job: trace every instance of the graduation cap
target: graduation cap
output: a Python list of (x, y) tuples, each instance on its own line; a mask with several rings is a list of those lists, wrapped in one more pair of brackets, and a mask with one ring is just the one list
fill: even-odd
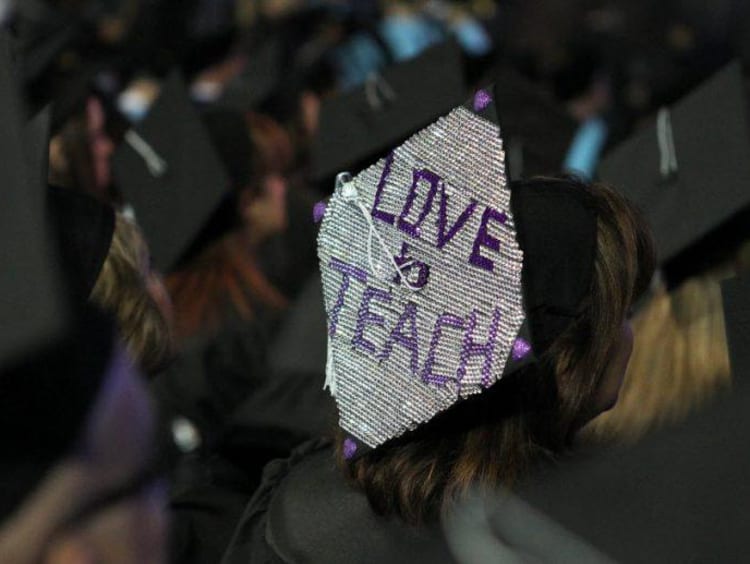
[[(0, 271), (1, 304), (3, 324), (0, 333), (0, 359), (31, 350), (41, 342), (51, 340), (63, 330), (65, 315), (59, 293), (59, 282), (53, 259), (54, 252), (47, 237), (44, 213), (44, 191), (32, 164), (40, 155), (39, 150), (43, 142), (39, 135), (38, 123), (33, 124), (26, 136), (18, 117), (23, 116), (10, 56), (11, 38), (3, 32), (0, 37), (0, 109), (4, 114), (0, 134), (0, 172), (3, 188), (3, 204), (0, 208), (0, 239), (2, 246), (0, 257), (3, 267)], [(24, 137), (34, 154), (26, 154), (24, 143), (18, 143)]]
[(673, 285), (686, 276), (707, 265), (706, 258), (716, 258), (717, 252), (730, 249), (733, 243), (747, 236), (749, 222), (746, 214), (750, 201), (750, 192), (746, 189), (750, 178), (750, 145), (746, 106), (747, 102), (740, 63), (733, 62), (673, 107), (660, 110), (656, 125), (645, 129), (626, 142), (605, 159), (600, 170), (601, 179), (612, 184), (642, 208), (653, 229), (658, 252), (669, 284)]
[(555, 100), (553, 96), (536, 85), (511, 68), (504, 65), (493, 73), (501, 124), (507, 141), (507, 150), (510, 174), (512, 179), (559, 173), (562, 169), (566, 155), (577, 128), (576, 123)]
[(47, 184), (49, 161), (49, 145), (51, 128), (52, 110), (50, 105), (36, 114), (26, 125), (24, 129), (24, 141), (28, 180), (32, 186), (41, 187)]
[(111, 325), (97, 314), (87, 311), (79, 313), (70, 306), (55, 246), (48, 234), (44, 187), (39, 178), (46, 156), (45, 115), (35, 119), (25, 130), (20, 120), (22, 114), (10, 57), (10, 39), (7, 34), (0, 32), (0, 152), (0, 178), (3, 187), (0, 214), (0, 316), (3, 321), (0, 330), (0, 431), (3, 447), (3, 463), (0, 467), (0, 519), (6, 517), (34, 487), (54, 462), (73, 446), (98, 389), (112, 343)]
[(448, 42), (426, 51), (419, 57), (384, 70), (381, 75), (372, 75), (361, 88), (323, 101), (320, 109), (319, 130), (312, 147), (312, 174), (315, 181), (324, 181), (343, 171), (359, 169), (365, 161), (374, 161), (388, 149), (459, 104), (466, 96), (460, 49), (454, 42)]
[(622, 446), (557, 465), (554, 470), (514, 489), (515, 496), (500, 496), (480, 517), (486, 527), (481, 541), (492, 546), (511, 545), (516, 554), (532, 555), (535, 562), (619, 562), (626, 563), (739, 562), (745, 559), (747, 552), (747, 532), (750, 528), (750, 484), (747, 479), (750, 468), (750, 387), (741, 384), (709, 409), (694, 416), (677, 428), (662, 429), (631, 448)]
[(243, 72), (227, 84), (222, 94), (216, 103), (220, 106), (241, 111), (248, 111), (255, 108), (272, 95), (277, 88), (283, 77), (282, 71), (283, 67), (282, 61), (283, 53), (282, 44), (278, 38), (273, 38), (247, 49), (246, 55), (247, 59)]
[(175, 266), (200, 236), (225, 199), (229, 185), (229, 178), (197, 112), (191, 103), (185, 84), (178, 73), (174, 72), (165, 80), (159, 97), (144, 120), (126, 133), (124, 142), (115, 153), (113, 160), (114, 175), (126, 201), (133, 207), (138, 222), (144, 231), (157, 267), (165, 271)]
[(62, 52), (76, 37), (78, 29), (74, 21), (61, 12), (38, 0), (27, 0), (19, 3), (17, 20), (18, 36), (22, 62), (22, 75), (25, 82), (31, 82), (40, 78), (56, 61)]
[(727, 339), (732, 374), (738, 379), (745, 379), (750, 378), (750, 279), (740, 276), (740, 277), (727, 280), (722, 283), (722, 292)]

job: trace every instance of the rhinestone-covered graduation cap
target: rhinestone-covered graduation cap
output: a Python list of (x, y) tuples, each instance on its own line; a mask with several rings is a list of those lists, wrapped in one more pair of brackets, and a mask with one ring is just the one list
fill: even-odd
[(479, 90), (472, 101), (453, 110), (397, 147), (386, 157), (353, 178), (340, 175), (319, 233), (319, 254), (329, 335), (328, 384), (338, 403), (341, 428), (350, 435), (345, 444), (345, 455), (350, 458), (362, 445), (373, 448), (418, 426), (462, 399), (479, 393), (497, 381), (511, 366), (529, 359), (529, 342), (519, 336), (525, 319), (521, 278), (524, 256), (518, 243), (505, 164), (505, 151), (492, 101), (492, 91)]
[(642, 208), (652, 227), (659, 257), (671, 286), (711, 263), (706, 260), (748, 236), (750, 205), (750, 137), (748, 129), (747, 100), (741, 65), (734, 61), (671, 108), (663, 108), (659, 113), (655, 124), (637, 133), (605, 158), (600, 169), (601, 179), (615, 186)]

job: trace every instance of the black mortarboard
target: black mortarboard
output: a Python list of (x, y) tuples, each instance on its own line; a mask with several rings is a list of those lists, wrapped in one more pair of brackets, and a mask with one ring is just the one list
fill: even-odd
[(564, 108), (557, 104), (553, 96), (509, 67), (502, 67), (493, 73), (495, 85), (496, 104), (500, 115), (500, 121), (506, 143), (509, 168), (512, 179), (527, 178), (537, 175), (549, 175), (561, 172), (566, 155), (577, 128), (576, 121), (566, 113)]
[(612, 184), (642, 208), (653, 229), (659, 256), (671, 285), (708, 264), (719, 253), (746, 236), (750, 225), (745, 214), (750, 203), (750, 145), (746, 107), (747, 102), (740, 63), (734, 62), (672, 108), (660, 112), (655, 126), (644, 129), (617, 149), (603, 161), (600, 172), (603, 180)]
[(741, 276), (722, 282), (722, 289), (726, 334), (732, 374), (736, 379), (745, 379), (750, 378), (750, 278)]
[(49, 147), (51, 124), (52, 111), (51, 107), (46, 107), (31, 118), (24, 128), (24, 142), (28, 180), (33, 186), (42, 187), (47, 184), (49, 157)]
[(144, 229), (156, 266), (163, 270), (168, 270), (176, 265), (203, 231), (226, 196), (230, 182), (221, 160), (214, 149), (199, 115), (192, 105), (182, 78), (175, 72), (168, 76), (162, 87), (160, 96), (145, 119), (126, 134), (124, 142), (113, 157), (113, 167), (116, 180), (127, 202), (133, 206), (138, 223)]
[[(546, 517), (524, 531), (509, 521), (505, 515), (506, 500), (500, 498), (488, 520), (494, 529), (514, 530), (513, 548), (538, 556), (539, 548), (527, 550), (544, 538), (552, 540), (551, 532), (559, 532), (559, 525), (571, 534), (566, 538), (558, 537), (558, 545), (542, 547), (547, 557), (535, 558), (539, 562), (581, 562), (557, 557), (571, 539), (580, 539), (613, 561), (626, 563), (739, 562), (746, 557), (750, 515), (746, 509), (750, 504), (750, 451), (747, 447), (750, 434), (750, 389), (745, 385), (739, 385), (708, 410), (694, 416), (678, 428), (662, 429), (632, 447), (621, 447), (557, 466), (555, 470), (517, 489), (517, 494)], [(496, 532), (488, 537), (493, 541), (503, 536)]]
[(448, 42), (428, 50), (419, 57), (384, 70), (381, 75), (374, 75), (360, 88), (323, 101), (320, 108), (319, 129), (312, 148), (312, 173), (315, 180), (324, 181), (343, 171), (358, 170), (365, 161), (373, 162), (390, 148), (461, 103), (466, 96), (466, 91), (460, 49), (454, 42)]
[(0, 37), (0, 109), (3, 126), (0, 132), (0, 173), (3, 189), (3, 204), (0, 208), (0, 263), (4, 266), (0, 271), (0, 295), (2, 299), (0, 317), (3, 321), (0, 333), (0, 358), (3, 362), (10, 357), (31, 350), (41, 342), (52, 339), (63, 330), (65, 316), (58, 292), (60, 288), (58, 275), (53, 262), (53, 251), (47, 238), (44, 211), (44, 192), (37, 176), (31, 174), (29, 163), (39, 156), (26, 156), (26, 143), (18, 143), (23, 138), (36, 152), (40, 143), (36, 127), (32, 127), (26, 136), (19, 120), (23, 114), (10, 58), (10, 37), (4, 33)]
[(3, 188), (0, 209), (0, 318), (0, 430), (4, 453), (0, 471), (0, 520), (7, 516), (29, 493), (55, 461), (72, 448), (98, 390), (112, 343), (111, 325), (93, 312), (78, 313), (69, 305), (54, 242), (49, 238), (44, 189), (38, 169), (44, 168), (46, 131), (36, 120), (24, 130), (19, 120), (22, 114), (9, 53), (10, 40), (6, 34), (0, 33), (0, 153), (0, 176)]

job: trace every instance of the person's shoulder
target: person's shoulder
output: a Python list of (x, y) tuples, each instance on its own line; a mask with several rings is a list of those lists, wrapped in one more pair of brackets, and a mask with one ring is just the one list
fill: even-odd
[(311, 562), (341, 563), (350, 562), (453, 562), (438, 527), (412, 527), (395, 518), (385, 518), (374, 513), (364, 493), (349, 484), (337, 466), (330, 442), (316, 441), (301, 446), (287, 460), (271, 462), (265, 469), (263, 483), (248, 506), (228, 554), (227, 563), (256, 561)]

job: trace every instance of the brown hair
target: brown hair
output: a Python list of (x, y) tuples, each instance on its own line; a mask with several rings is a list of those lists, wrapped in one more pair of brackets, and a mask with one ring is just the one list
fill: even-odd
[(271, 173), (284, 173), (291, 167), (294, 155), (294, 149), (289, 135), (285, 129), (271, 117), (253, 112), (247, 112), (245, 116), (250, 137), (255, 151), (254, 160), (254, 167), (260, 175)]
[(91, 294), (91, 300), (115, 315), (121, 336), (131, 354), (145, 373), (150, 374), (162, 367), (172, 355), (172, 335), (169, 323), (148, 291), (149, 261), (148, 249), (138, 227), (117, 213), (114, 233), (109, 251)]
[(526, 474), (534, 465), (565, 450), (577, 430), (592, 414), (594, 397), (620, 335), (621, 326), (633, 301), (645, 290), (653, 272), (654, 258), (650, 235), (639, 215), (620, 195), (605, 186), (584, 184), (574, 179), (558, 179), (590, 193), (597, 210), (597, 245), (591, 289), (581, 305), (577, 317), (540, 358), (539, 362), (504, 378), (484, 393), (456, 405), (415, 431), (383, 445), (348, 464), (343, 457), (343, 432), (337, 437), (337, 458), (346, 475), (363, 489), (376, 513), (397, 515), (411, 523), (431, 520), (474, 485), (488, 486), (511, 485)]
[(253, 319), (261, 307), (273, 311), (282, 311), (288, 304), (287, 299), (270, 283), (236, 234), (230, 233), (212, 244), (181, 270), (167, 275), (166, 284), (174, 306), (175, 318), (174, 322), (176, 339), (180, 343), (193, 336), (214, 331), (231, 315), (247, 320)]

